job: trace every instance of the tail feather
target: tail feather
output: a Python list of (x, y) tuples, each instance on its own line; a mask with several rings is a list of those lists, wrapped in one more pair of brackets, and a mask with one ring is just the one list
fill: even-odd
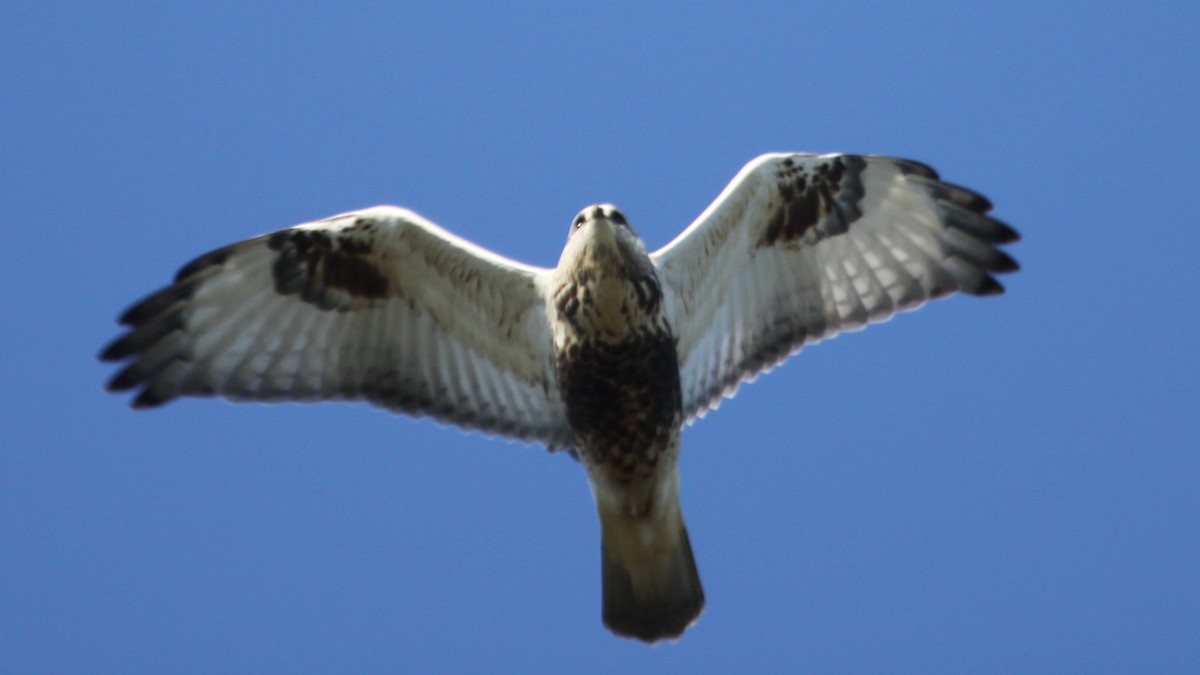
[(704, 606), (704, 595), (687, 533), (676, 498), (669, 508), (641, 516), (635, 516), (601, 507), (603, 612), (604, 624), (615, 633), (649, 642), (678, 637), (698, 617)]

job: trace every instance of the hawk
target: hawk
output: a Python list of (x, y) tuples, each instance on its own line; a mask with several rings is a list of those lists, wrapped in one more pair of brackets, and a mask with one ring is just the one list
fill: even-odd
[(470, 243), (403, 208), (380, 205), (262, 235), (213, 251), (182, 267), (173, 283), (132, 306), (119, 318), (127, 330), (100, 353), (105, 361), (128, 361), (107, 385), (111, 391), (136, 390), (133, 408), (155, 407), (184, 395), (263, 401), (364, 400), (383, 407), (570, 452), (585, 467), (601, 522), (602, 620), (615, 633), (649, 642), (679, 636), (701, 613), (705, 598), (679, 504), (680, 429), (807, 344), (873, 323), (955, 292), (989, 296), (1004, 291), (992, 274), (1017, 270), (1016, 262), (997, 247), (1019, 238), (1011, 227), (987, 215), (992, 205), (981, 194), (941, 181), (934, 170), (918, 162), (874, 155), (763, 154), (745, 166), (712, 204), (670, 244), (650, 254), (621, 211), (609, 204), (587, 206), (574, 218), (558, 266), (549, 270), (515, 262)]

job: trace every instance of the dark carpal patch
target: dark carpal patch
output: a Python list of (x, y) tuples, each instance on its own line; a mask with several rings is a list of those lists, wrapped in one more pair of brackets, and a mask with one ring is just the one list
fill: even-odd
[(771, 216), (759, 246), (769, 246), (777, 243), (799, 240), (815, 229), (817, 239), (845, 232), (849, 225), (862, 216), (859, 204), (865, 193), (859, 177), (867, 163), (860, 157), (844, 155), (825, 160), (813, 167), (799, 165), (790, 158), (782, 161), (777, 173), (779, 201)]
[(377, 299), (387, 297), (389, 289), (388, 279), (378, 268), (370, 256), (372, 249), (368, 243), (351, 238), (314, 230), (284, 230), (269, 236), (268, 246), (279, 254), (271, 270), (276, 291), (284, 295), (298, 294), (300, 298), (322, 309), (334, 309), (342, 306), (330, 290), (339, 291), (356, 298)]
[(593, 339), (571, 343), (557, 353), (555, 366), (570, 425), (580, 441), (578, 447), (589, 455), (584, 460), (607, 468), (619, 480), (628, 481), (653, 471), (662, 452), (669, 447), (675, 428), (681, 423), (681, 392), (675, 340), (668, 332), (647, 330), (636, 333), (615, 344)]

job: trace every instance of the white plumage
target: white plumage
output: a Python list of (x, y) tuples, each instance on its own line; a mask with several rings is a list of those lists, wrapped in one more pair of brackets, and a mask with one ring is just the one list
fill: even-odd
[[(562, 447), (571, 439), (550, 365), (550, 333), (542, 298), (545, 272), (498, 256), (452, 235), (404, 208), (378, 207), (341, 215), (241, 242), (198, 258), (180, 271), (174, 284), (133, 307), (121, 319), (136, 328), (108, 348), (104, 358), (120, 358), (137, 351), (140, 357), (112, 380), (115, 390), (142, 384), (135, 406), (154, 406), (181, 395), (221, 395), (240, 400), (325, 400), (364, 398), (378, 405), (506, 435)], [(282, 294), (276, 274), (281, 254), (271, 248), (272, 236), (307, 231), (328, 235), (332, 241), (362, 241), (362, 261), (386, 274), (386, 289), (377, 297), (360, 295), (320, 281), (331, 265), (332, 254), (295, 273), (312, 277), (294, 282), (298, 287)]]
[[(1016, 270), (1016, 263), (991, 245), (1016, 240), (1015, 231), (985, 214), (991, 205), (978, 194), (939, 181), (932, 169), (911, 161), (880, 157), (768, 154), (749, 163), (703, 213), (671, 243), (650, 255), (659, 272), (678, 343), (685, 414), (691, 419), (718, 405), (722, 396), (732, 396), (739, 384), (774, 366), (804, 345), (846, 331), (856, 330), (955, 291), (986, 295), (1003, 290), (988, 273)], [(815, 176), (819, 167), (834, 160), (853, 165), (859, 188), (830, 195), (830, 210), (796, 239), (762, 245), (773, 214), (786, 207), (779, 174), (792, 167)], [(845, 204), (856, 195), (853, 211)]]
[[(554, 270), (523, 265), (464, 241), (406, 209), (384, 206), (344, 214), (249, 239), (202, 256), (181, 269), (174, 283), (133, 306), (120, 319), (129, 329), (100, 354), (104, 360), (129, 360), (108, 384), (113, 391), (136, 389), (135, 408), (159, 405), (183, 395), (221, 395), (235, 400), (294, 401), (361, 399), (395, 410), (573, 451), (585, 462), (600, 509), (604, 540), (605, 620), (615, 632), (651, 641), (676, 636), (700, 613), (704, 600), (678, 502), (678, 427), (703, 415), (740, 386), (811, 342), (865, 326), (956, 291), (985, 296), (1003, 291), (990, 274), (1017, 270), (1017, 264), (995, 246), (1017, 240), (1016, 231), (986, 215), (991, 206), (981, 195), (940, 181), (931, 168), (909, 160), (853, 155), (769, 154), (750, 162), (703, 213), (671, 243), (648, 256), (621, 213), (610, 205), (590, 206), (576, 217), (562, 263)], [(644, 360), (630, 368), (623, 349)], [(637, 408), (648, 400), (655, 407), (652, 416)], [(563, 378), (572, 379), (569, 411)]]

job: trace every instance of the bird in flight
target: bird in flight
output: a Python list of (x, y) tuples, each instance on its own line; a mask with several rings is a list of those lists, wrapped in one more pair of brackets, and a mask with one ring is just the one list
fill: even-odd
[(355, 211), (269, 233), (215, 250), (182, 267), (171, 284), (130, 307), (119, 319), (126, 331), (102, 350), (102, 360), (126, 362), (107, 384), (111, 391), (136, 390), (133, 408), (155, 407), (184, 395), (263, 401), (364, 400), (386, 408), (570, 452), (585, 467), (601, 522), (602, 621), (615, 633), (649, 642), (678, 637), (697, 618), (706, 602), (679, 503), (680, 429), (807, 344), (858, 328), (955, 292), (989, 296), (1004, 291), (992, 274), (1015, 271), (1018, 264), (997, 246), (1018, 240), (1014, 229), (987, 215), (992, 205), (981, 194), (941, 181), (933, 169), (911, 160), (861, 155), (764, 154), (746, 165), (710, 206), (672, 242), (650, 254), (621, 211), (608, 203), (585, 207), (573, 220), (557, 268), (545, 269), (507, 259), (455, 236), (409, 210), (388, 205)]

